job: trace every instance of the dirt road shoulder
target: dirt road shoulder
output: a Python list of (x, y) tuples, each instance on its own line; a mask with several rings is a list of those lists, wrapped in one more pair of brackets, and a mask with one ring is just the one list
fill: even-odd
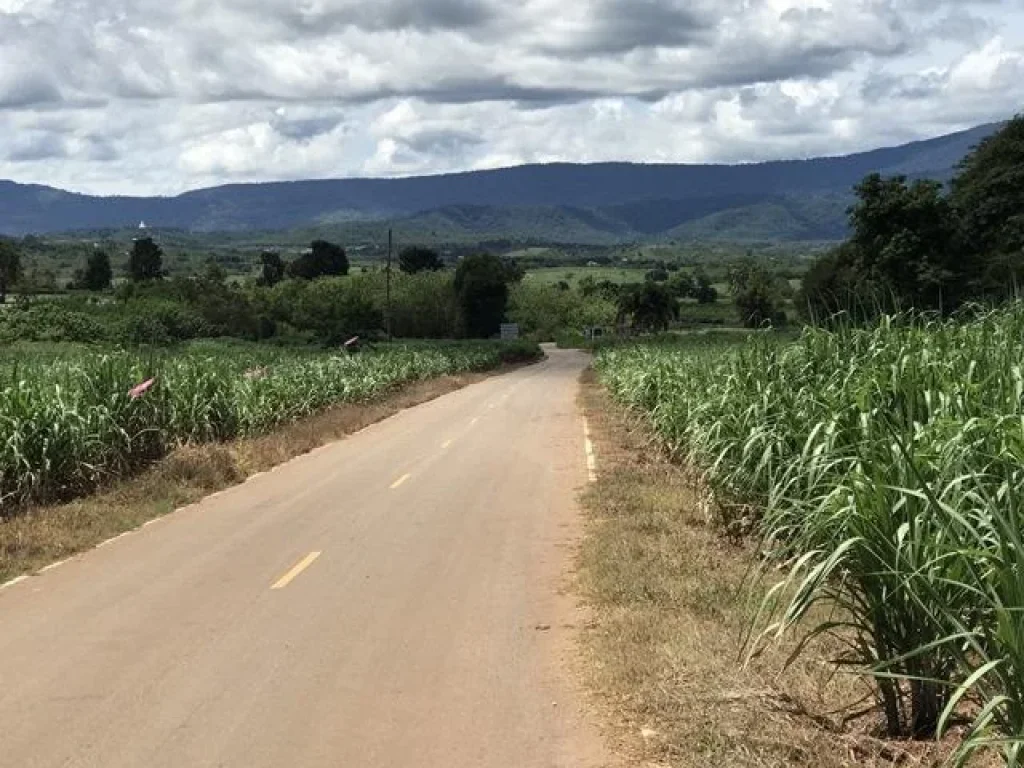
[(589, 424), (597, 466), (597, 480), (583, 496), (587, 530), (580, 556), (580, 584), (593, 618), (582, 640), (590, 687), (612, 720), (623, 750), (631, 755), (630, 764), (649, 766), (835, 766), (872, 764), (861, 750), (866, 740), (829, 730), (829, 718), (810, 715), (836, 710), (835, 702), (857, 694), (850, 679), (824, 684), (822, 666), (802, 662), (780, 677), (781, 661), (777, 655), (749, 668), (742, 667), (743, 638), (755, 606), (744, 587), (754, 557), (750, 548), (724, 540), (701, 512), (700, 487), (683, 467), (669, 461), (640, 423), (611, 401), (591, 370), (583, 375), (580, 401)]

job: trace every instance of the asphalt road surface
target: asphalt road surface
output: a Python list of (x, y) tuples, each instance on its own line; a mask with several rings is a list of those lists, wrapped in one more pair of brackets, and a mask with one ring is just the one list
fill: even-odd
[(515, 768), (604, 766), (600, 739), (583, 712), (572, 666), (575, 600), (565, 593), (579, 524), (574, 497), (587, 480), (582, 424), (575, 403), (578, 376), (587, 361), (579, 352), (551, 350), (549, 361), (479, 383), (408, 411), (0, 591), (0, 765), (20, 768), (86, 766), (101, 768), (328, 766), (335, 768)]

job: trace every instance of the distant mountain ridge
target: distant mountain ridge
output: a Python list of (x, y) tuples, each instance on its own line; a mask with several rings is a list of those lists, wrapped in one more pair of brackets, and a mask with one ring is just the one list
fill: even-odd
[(441, 236), (447, 231), (455, 238), (517, 235), (554, 242), (607, 242), (657, 238), (764, 240), (826, 240), (842, 237), (851, 187), (872, 171), (948, 180), (969, 150), (999, 128), (994, 124), (933, 139), (846, 156), (740, 165), (668, 165), (620, 163), (531, 165), (495, 170), (392, 179), (353, 179), (235, 184), (193, 191), (174, 197), (99, 197), (71, 193), (49, 187), (0, 181), (0, 234), (17, 235), (131, 227), (144, 220), (149, 226), (201, 232), (277, 230), (323, 226), (343, 227), (348, 223), (389, 220)]

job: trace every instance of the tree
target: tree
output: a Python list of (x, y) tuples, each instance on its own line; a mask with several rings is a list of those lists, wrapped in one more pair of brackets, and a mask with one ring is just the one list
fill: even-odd
[(268, 292), (273, 318), (285, 322), (297, 329), (311, 333), (321, 342), (333, 344), (345, 341), (352, 336), (380, 332), (384, 316), (376, 301), (381, 293), (372, 273), (345, 279), (330, 277), (309, 281), (297, 280), (282, 282)]
[(414, 274), (425, 271), (438, 271), (444, 269), (444, 263), (437, 252), (429, 248), (415, 246), (404, 249), (399, 255), (399, 269), (406, 274)]
[(151, 237), (135, 239), (129, 260), (128, 269), (130, 279), (135, 282), (142, 282), (161, 279), (164, 275), (162, 262), (163, 256), (162, 250)]
[(556, 285), (546, 284), (540, 281), (528, 280), (511, 287), (508, 315), (511, 321), (519, 324), (521, 333), (540, 341), (552, 341), (560, 334), (569, 331), (581, 332), (585, 328), (595, 326), (612, 326), (616, 316), (616, 305), (596, 295), (587, 296), (575, 291), (563, 290)]
[(712, 284), (710, 279), (706, 273), (702, 270), (698, 269), (694, 278), (695, 283), (692, 295), (696, 299), (698, 303), (704, 305), (717, 303), (718, 298), (718, 291)]
[(102, 249), (96, 248), (89, 256), (84, 269), (77, 283), (79, 288), (91, 291), (105, 291), (111, 287), (113, 273), (109, 253)]
[(1010, 295), (1016, 293), (1024, 276), (1024, 116), (1017, 116), (998, 132), (981, 143), (961, 164), (959, 175), (953, 180), (951, 202), (962, 228), (964, 245), (974, 261), (972, 277), (976, 292), (985, 295), (997, 294)]
[(731, 290), (738, 313), (743, 324), (749, 328), (758, 328), (767, 325), (784, 325), (787, 320), (786, 315), (782, 308), (785, 300), (785, 283), (768, 269), (756, 263), (750, 258), (731, 268), (729, 275)]
[(206, 260), (202, 274), (200, 276), (200, 282), (206, 286), (217, 287), (223, 287), (227, 279), (227, 272), (212, 256)]
[(486, 338), (498, 333), (506, 311), (509, 293), (509, 272), (502, 260), (492, 254), (480, 254), (466, 257), (460, 262), (456, 272), (454, 286), (461, 313), (463, 327), (467, 336)]
[(655, 282), (663, 283), (669, 280), (669, 275), (668, 270), (661, 266), (659, 266), (649, 271), (645, 275), (645, 280)]
[(678, 302), (663, 284), (648, 281), (639, 285), (630, 285), (623, 290), (619, 298), (618, 306), (620, 322), (629, 322), (632, 328), (639, 331), (663, 331), (668, 329), (672, 320), (678, 316)]
[(264, 251), (261, 255), (262, 275), (261, 273), (260, 283), (265, 286), (272, 287), (283, 280), (285, 276), (287, 266), (278, 252), (268, 251)]
[(669, 290), (675, 298), (680, 299), (695, 297), (697, 287), (695, 282), (693, 276), (685, 272), (679, 271), (670, 278), (667, 285)]
[[(392, 327), (395, 335), (400, 338), (452, 338), (459, 334), (459, 310), (454, 288), (454, 275), (447, 271), (426, 271), (413, 275), (398, 274), (394, 278), (392, 284)], [(379, 301), (383, 294), (384, 274), (378, 272), (364, 276), (374, 281), (375, 293)]]
[(891, 294), (881, 285), (860, 274), (857, 267), (856, 250), (850, 243), (845, 243), (817, 260), (803, 277), (796, 303), (802, 315), (810, 322), (821, 324), (840, 314), (857, 322), (863, 322), (876, 316), (881, 312), (893, 309)]
[(522, 265), (515, 258), (506, 256), (500, 260), (505, 270), (506, 279), (506, 283), (510, 284), (519, 283), (524, 279), (526, 272)]
[(965, 246), (961, 228), (951, 203), (939, 182), (921, 180), (910, 183), (902, 176), (887, 178), (872, 173), (855, 187), (857, 202), (849, 210), (852, 237), (842, 246), (818, 260), (804, 278), (799, 304), (812, 320), (821, 321), (840, 313), (858, 322), (901, 309), (918, 309), (951, 312), (974, 296), (978, 271), (977, 260)]
[(288, 268), (289, 275), (296, 278), (310, 280), (327, 276), (343, 276), (349, 273), (349, 262), (344, 248), (336, 244), (323, 240), (316, 240), (311, 245), (311, 249), (291, 263)]
[(970, 264), (964, 259), (959, 229), (950, 203), (943, 195), (940, 182), (921, 180), (908, 184), (905, 177), (882, 178), (879, 174), (871, 174), (855, 188), (859, 200), (850, 210), (850, 221), (853, 232), (845, 256), (853, 259), (856, 273), (861, 278), (881, 284), (900, 305), (923, 309), (953, 310), (967, 297), (967, 278)]
[(9, 288), (16, 283), (21, 276), (22, 269), (20, 252), (12, 243), (6, 240), (0, 240), (0, 304), (6, 303), (6, 298)]
[(597, 282), (593, 277), (588, 275), (579, 281), (577, 288), (583, 296), (588, 298), (595, 296), (610, 302), (617, 302), (621, 291), (620, 285), (609, 280), (605, 279)]

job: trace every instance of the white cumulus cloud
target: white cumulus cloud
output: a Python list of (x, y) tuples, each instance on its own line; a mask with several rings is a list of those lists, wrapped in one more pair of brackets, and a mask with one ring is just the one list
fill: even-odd
[(924, 137), (1009, 117), (1024, 103), (1024, 0), (518, 0), (37, 0), (0, 0), (0, 177), (102, 193), (170, 193), (225, 182), (299, 178), (430, 173), (528, 162), (626, 160), (662, 162), (739, 162), (845, 152)]

